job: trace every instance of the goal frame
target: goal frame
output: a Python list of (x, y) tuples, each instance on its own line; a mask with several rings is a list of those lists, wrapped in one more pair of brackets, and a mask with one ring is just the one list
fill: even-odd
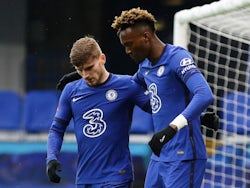
[[(233, 125), (238, 123), (237, 117), (244, 116), (244, 123), (249, 122), (249, 111), (245, 111), (241, 114), (235, 109), (240, 108), (250, 110), (247, 101), (250, 101), (250, 41), (249, 32), (247, 32), (247, 38), (243, 37), (245, 35), (238, 35), (234, 33), (226, 32), (222, 28), (221, 30), (210, 26), (214, 24), (207, 24), (205, 20), (213, 20), (213, 17), (217, 17), (222, 18), (224, 14), (230, 15), (230, 13), (236, 12), (241, 9), (244, 10), (250, 8), (250, 0), (221, 0), (212, 3), (179, 11), (174, 16), (173, 44), (184, 48), (191, 52), (195, 50), (194, 58), (204, 74), (215, 94), (215, 102), (210, 108), (216, 111), (221, 117), (221, 125), (228, 126), (229, 121)], [(207, 164), (204, 179), (202, 185), (204, 187), (222, 187), (250, 185), (250, 140), (249, 133), (244, 132), (243, 134), (239, 133), (234, 129), (231, 133), (224, 127), (215, 132), (202, 127), (205, 142), (208, 156)], [(245, 103), (242, 101), (238, 103), (237, 97), (240, 97), (240, 93), (244, 94)], [(237, 57), (229, 53), (223, 54), (224, 47), (230, 52), (236, 52)], [(233, 93), (234, 98), (226, 98), (229, 93)], [(225, 75), (229, 76), (221, 82), (221, 78)], [(210, 35), (200, 34), (200, 30)], [(194, 26), (198, 28), (198, 32), (193, 30)], [(229, 43), (225, 43), (224, 38), (228, 39)], [(237, 114), (230, 116), (234, 110)], [(238, 46), (238, 42), (246, 45)], [(234, 118), (228, 121), (229, 116)], [(243, 73), (247, 77), (241, 77)], [(215, 45), (219, 50), (215, 50)], [(203, 50), (206, 55), (202, 54)], [(242, 68), (243, 64), (246, 69)], [(219, 39), (223, 38), (223, 42)], [(206, 46), (207, 43), (212, 44)], [(217, 36), (220, 36), (217, 41)], [(227, 105), (231, 107), (226, 108)], [(224, 109), (230, 109), (227, 111)]]
[(188, 43), (190, 36), (190, 32), (189, 23), (191, 22), (199, 19), (217, 15), (220, 14), (229, 12), (246, 6), (250, 6), (250, 1), (248, 0), (221, 0), (212, 3), (194, 7), (190, 9), (181, 10), (174, 15), (174, 21), (173, 40), (173, 44), (188, 49)]

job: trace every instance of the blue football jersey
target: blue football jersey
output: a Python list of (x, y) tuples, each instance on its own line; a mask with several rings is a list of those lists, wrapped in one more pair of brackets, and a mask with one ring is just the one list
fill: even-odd
[(202, 159), (206, 159), (206, 150), (201, 132), (200, 117), (201, 113), (213, 102), (213, 96), (210, 88), (206, 81), (194, 62), (190, 54), (183, 48), (168, 44), (165, 48), (163, 53), (159, 60), (156, 64), (152, 64), (148, 59), (144, 60), (139, 66), (139, 71), (133, 76), (134, 80), (142, 85), (146, 85), (151, 95), (151, 99), (152, 113), (154, 125), (154, 130), (157, 132), (168, 126), (171, 121), (180, 114), (184, 115), (188, 121), (188, 125), (178, 131), (176, 135), (166, 144), (164, 146), (159, 157), (152, 155), (153, 159), (170, 162), (177, 160)]
[(76, 184), (89, 184), (100, 183), (109, 181), (118, 182), (128, 181), (133, 179), (133, 170), (129, 148), (129, 135), (131, 120), (130, 111), (132, 106), (135, 104), (143, 108), (147, 104), (151, 97), (146, 94), (145, 89), (131, 79), (131, 76), (111, 74), (109, 78), (104, 84), (93, 87), (88, 86), (83, 78), (67, 84), (61, 95), (54, 121), (49, 134), (47, 158), (51, 160), (57, 156), (57, 150), (60, 150), (61, 143), (53, 143), (52, 141), (59, 142), (55, 140), (53, 130), (58, 130), (55, 132), (64, 132), (65, 128), (62, 122), (69, 122), (73, 117), (74, 125), (74, 129), (78, 146), (78, 160), (76, 180)]

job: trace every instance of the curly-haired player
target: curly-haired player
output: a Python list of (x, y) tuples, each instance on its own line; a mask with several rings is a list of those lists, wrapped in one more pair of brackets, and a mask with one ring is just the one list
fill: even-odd
[(145, 183), (145, 188), (180, 188), (196, 188), (201, 186), (202, 181), (205, 170), (207, 156), (205, 147), (200, 128), (200, 115), (214, 100), (210, 87), (198, 68), (189, 52), (180, 47), (165, 43), (158, 38), (155, 27), (156, 20), (153, 15), (146, 10), (138, 8), (133, 8), (126, 11), (122, 11), (121, 15), (115, 17), (112, 27), (116, 30), (121, 43), (124, 47), (126, 52), (135, 62), (139, 64), (139, 68), (137, 72), (133, 77), (136, 82), (146, 87), (151, 94), (151, 99), (152, 113), (155, 133), (149, 143), (153, 153), (147, 172)]

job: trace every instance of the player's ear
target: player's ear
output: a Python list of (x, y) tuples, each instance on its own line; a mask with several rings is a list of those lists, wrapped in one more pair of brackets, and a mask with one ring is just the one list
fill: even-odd
[(146, 31), (143, 33), (143, 37), (145, 41), (149, 41), (152, 35), (153, 34), (148, 31)]
[(102, 53), (100, 56), (101, 61), (104, 65), (106, 62), (106, 58), (105, 54)]

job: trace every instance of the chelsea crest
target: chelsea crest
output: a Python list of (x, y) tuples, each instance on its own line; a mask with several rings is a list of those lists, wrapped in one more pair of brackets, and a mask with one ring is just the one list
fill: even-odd
[(117, 97), (118, 95), (116, 90), (112, 89), (110, 91), (109, 89), (106, 93), (106, 99), (110, 101), (114, 101)]

